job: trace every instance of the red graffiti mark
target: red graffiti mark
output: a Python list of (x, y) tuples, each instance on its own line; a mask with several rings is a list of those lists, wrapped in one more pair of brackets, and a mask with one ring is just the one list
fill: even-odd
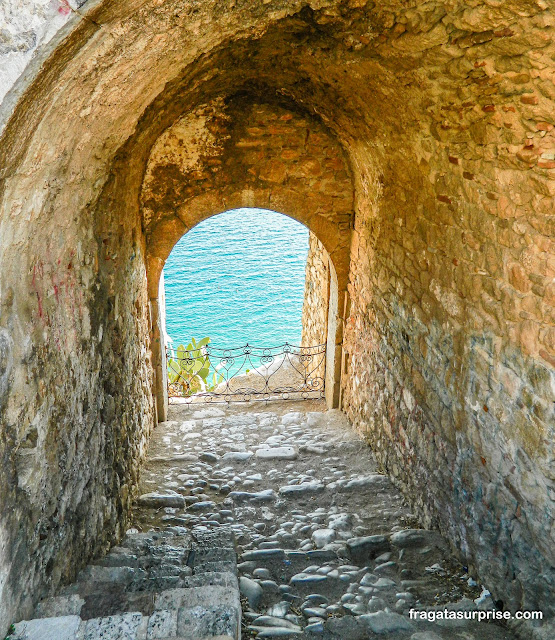
[(71, 11), (71, 7), (69, 4), (68, 0), (58, 0), (59, 5), (57, 11), (62, 15), (68, 15)]
[(42, 304), (40, 296), (38, 292), (36, 292), (37, 296), (38, 306), (39, 316), (42, 320), (43, 316), (43, 311)]
[(53, 286), (54, 288), (54, 292), (57, 302), (59, 302), (59, 292), (58, 287), (55, 283)]
[(37, 277), (42, 278), (43, 276), (43, 263), (41, 262), (37, 262), (33, 267), (33, 274), (32, 283), (35, 288)]

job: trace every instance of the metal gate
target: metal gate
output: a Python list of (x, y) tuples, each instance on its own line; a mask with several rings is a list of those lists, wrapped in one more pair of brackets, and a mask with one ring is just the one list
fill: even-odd
[(167, 347), (168, 383), (168, 394), (170, 398), (181, 398), (180, 402), (190, 403), (207, 402), (228, 402), (237, 401), (324, 398), (326, 348), (325, 344), (313, 346), (296, 346), (287, 342), (275, 347), (256, 347), (249, 344), (235, 348), (221, 349), (207, 343), (206, 339), (197, 343), (193, 341), (187, 348), (182, 346), (177, 348)]

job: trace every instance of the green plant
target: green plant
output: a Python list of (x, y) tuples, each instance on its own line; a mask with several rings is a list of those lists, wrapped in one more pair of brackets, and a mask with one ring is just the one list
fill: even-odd
[(168, 359), (168, 377), (171, 384), (175, 387), (180, 387), (183, 395), (188, 396), (201, 392), (209, 392), (214, 390), (217, 385), (223, 381), (223, 376), (216, 371), (212, 373), (210, 382), (208, 381), (212, 365), (206, 347), (211, 340), (208, 336), (197, 342), (193, 337), (187, 347), (180, 345), (176, 351), (176, 358)]

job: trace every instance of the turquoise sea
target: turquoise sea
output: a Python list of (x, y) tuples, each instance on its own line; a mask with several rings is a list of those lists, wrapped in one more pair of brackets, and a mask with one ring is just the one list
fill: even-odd
[(276, 346), (285, 342), (300, 344), (306, 261), (308, 250), (308, 229), (299, 223), (279, 213), (258, 209), (236, 209), (209, 218), (188, 232), (175, 246), (166, 263), (164, 270), (166, 298), (167, 330), (174, 347), (209, 336), (213, 347), (233, 348), (249, 344), (263, 347)]

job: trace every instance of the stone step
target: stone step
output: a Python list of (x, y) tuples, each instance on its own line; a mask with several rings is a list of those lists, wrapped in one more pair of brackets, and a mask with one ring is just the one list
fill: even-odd
[(237, 576), (235, 544), (231, 530), (218, 530), (214, 532), (201, 532), (197, 535), (153, 534), (135, 534), (128, 536), (108, 554), (87, 567), (80, 573), (76, 582), (62, 590), (59, 595), (41, 601), (36, 607), (35, 618), (17, 623), (14, 632), (8, 636), (9, 640), (171, 640), (240, 640), (241, 606)]
[[(228, 638), (232, 640), (240, 640), (241, 610), (238, 593), (233, 594), (228, 587), (202, 587), (200, 593), (185, 593), (178, 596), (179, 605), (174, 608), (154, 610), (151, 615), (144, 615), (139, 612), (130, 612), (84, 620), (76, 615), (40, 618), (20, 622), (14, 625), (14, 631), (8, 636), (8, 640), (164, 640), (184, 638), (188, 640), (202, 640)], [(166, 596), (162, 594), (162, 601), (172, 608), (176, 605), (175, 596)], [(193, 605), (188, 601), (191, 596)]]

